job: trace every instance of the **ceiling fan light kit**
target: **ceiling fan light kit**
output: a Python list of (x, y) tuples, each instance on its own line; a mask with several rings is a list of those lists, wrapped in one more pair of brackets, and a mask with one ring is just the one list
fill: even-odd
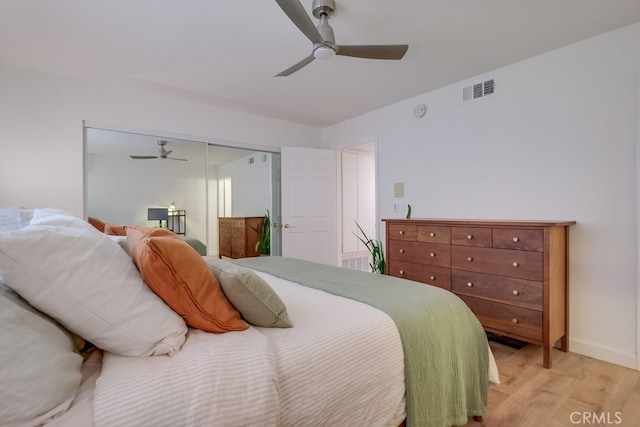
[(335, 12), (335, 0), (313, 0), (312, 7), (312, 15), (321, 21), (316, 27), (299, 0), (275, 0), (288, 17), (313, 44), (312, 54), (275, 76), (287, 76), (299, 70), (316, 59), (329, 59), (336, 55), (346, 56), (369, 59), (399, 60), (403, 58), (409, 45), (340, 45), (336, 44), (333, 30), (327, 21)]
[(329, 47), (325, 46), (320, 46), (316, 48), (315, 48), (313, 52), (313, 57), (314, 55), (315, 59), (326, 60), (332, 58), (336, 54), (335, 50)]

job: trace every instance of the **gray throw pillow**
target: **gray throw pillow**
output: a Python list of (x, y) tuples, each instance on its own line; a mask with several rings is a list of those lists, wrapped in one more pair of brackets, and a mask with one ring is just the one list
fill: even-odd
[(49, 419), (65, 411), (69, 406), (75, 397), (81, 381), (81, 370), (83, 359), (75, 350), (71, 335), (51, 319), (36, 310), (5, 285), (0, 282), (0, 344), (0, 401), (0, 425), (40, 425)]
[(270, 327), (280, 327), (284, 328), (293, 326), (289, 319), (285, 304), (269, 284), (251, 270), (237, 265), (229, 261), (207, 257), (203, 257), (214, 274), (227, 298), (247, 322), (255, 326)]

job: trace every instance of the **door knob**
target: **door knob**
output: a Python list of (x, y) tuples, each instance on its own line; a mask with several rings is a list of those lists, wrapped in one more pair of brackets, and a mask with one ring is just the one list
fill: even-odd
[(287, 228), (292, 228), (295, 227), (287, 223), (282, 227)]

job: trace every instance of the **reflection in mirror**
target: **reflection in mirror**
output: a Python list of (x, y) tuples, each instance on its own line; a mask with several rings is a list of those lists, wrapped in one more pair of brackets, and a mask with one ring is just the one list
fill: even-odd
[[(209, 144), (209, 182), (210, 242), (217, 254), (220, 250), (218, 235), (218, 218), (222, 217), (229, 218), (263, 217), (267, 212), (272, 219), (273, 212), (280, 213), (279, 180), (280, 170), (279, 166), (280, 154), (254, 151), (245, 151), (243, 155), (230, 161), (220, 162), (217, 157), (223, 147)], [(271, 254), (276, 255), (280, 254), (279, 239), (271, 246)]]
[[(274, 167), (274, 162), (279, 162), (279, 154), (208, 144), (203, 142), (92, 128), (86, 128), (85, 191), (85, 209), (87, 217), (93, 217), (109, 224), (157, 227), (161, 224), (179, 234), (194, 246), (201, 246), (201, 251), (212, 256), (218, 256), (218, 216), (263, 216), (266, 209), (279, 211), (279, 205), (274, 208), (274, 200), (279, 204), (279, 195), (274, 195), (274, 174), (279, 175), (279, 167)], [(149, 208), (157, 219), (158, 208), (167, 209), (167, 220), (151, 219)]]

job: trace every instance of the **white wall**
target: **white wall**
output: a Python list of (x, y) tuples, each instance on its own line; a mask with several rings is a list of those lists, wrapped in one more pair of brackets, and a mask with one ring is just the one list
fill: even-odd
[[(378, 139), (378, 195), (380, 216), (384, 218), (405, 216), (393, 212), (393, 182), (405, 182), (405, 203), (412, 203), (414, 217), (491, 218), (576, 220), (570, 234), (570, 347), (573, 351), (627, 366), (636, 367), (637, 308), (636, 241), (637, 237), (636, 188), (636, 74), (640, 68), (640, 22), (632, 26), (591, 39), (411, 99), (322, 130), (325, 146), (337, 147), (365, 139)], [(462, 87), (495, 77), (496, 95), (462, 104)], [(423, 119), (415, 119), (412, 112), (417, 103), (425, 103), (429, 110)]]
[(194, 140), (215, 139), (270, 146), (282, 145), (316, 147), (321, 144), (321, 131), (316, 128), (233, 111), (125, 87), (86, 81), (0, 64), (0, 206), (54, 207), (64, 209), (78, 215), (83, 215), (83, 120), (125, 128), (160, 131), (165, 133), (195, 136)]
[(177, 209), (186, 210), (186, 236), (197, 238), (204, 243), (206, 239), (206, 218), (205, 163), (173, 161), (140, 161), (109, 155), (89, 154), (86, 165), (87, 175), (87, 216), (93, 216), (107, 223), (122, 224), (134, 224), (146, 226), (156, 226), (157, 221), (148, 221), (147, 216), (147, 207), (168, 207), (171, 202), (175, 202)]
[[(246, 156), (228, 163), (219, 166), (218, 171), (218, 177), (220, 180), (230, 178), (231, 182), (232, 204), (232, 216), (246, 217), (251, 216), (263, 216), (271, 206), (272, 192), (272, 184), (271, 180), (272, 172), (272, 153), (251, 153)], [(249, 159), (253, 159), (252, 164)]]

